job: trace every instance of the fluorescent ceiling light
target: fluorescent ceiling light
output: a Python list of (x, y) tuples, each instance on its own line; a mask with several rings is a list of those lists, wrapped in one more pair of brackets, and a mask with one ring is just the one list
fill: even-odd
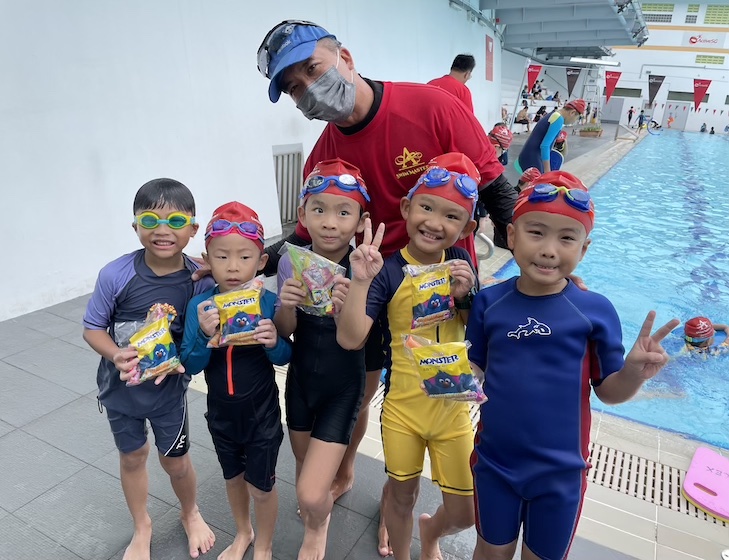
[(611, 60), (593, 59), (589, 58), (575, 57), (571, 57), (570, 62), (589, 64), (597, 65), (610, 66), (620, 66), (620, 62)]

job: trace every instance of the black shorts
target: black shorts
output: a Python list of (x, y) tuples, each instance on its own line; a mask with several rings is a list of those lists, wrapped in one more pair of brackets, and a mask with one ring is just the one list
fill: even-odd
[(179, 457), (185, 455), (189, 449), (189, 430), (186, 394), (183, 393), (178, 401), (173, 402), (161, 409), (143, 416), (131, 416), (124, 413), (106, 408), (107, 416), (114, 438), (116, 446), (121, 453), (131, 453), (143, 447), (147, 441), (148, 431), (146, 421), (149, 421), (155, 436), (155, 445), (161, 455), (168, 457)]
[(280, 410), (277, 393), (260, 399), (245, 398), (225, 400), (208, 398), (208, 411), (205, 415), (225, 480), (229, 480), (243, 473), (245, 481), (264, 492), (270, 492), (275, 484), (275, 473), (279, 449), (283, 439)]
[(287, 378), (285, 395), (287, 426), (294, 431), (311, 432), (311, 437), (323, 441), (348, 445), (354, 428), (362, 401), (365, 383), (364, 372), (353, 372), (351, 363), (338, 364), (336, 373), (324, 374), (311, 370), (298, 374), (296, 368), (290, 366)]
[(384, 339), (383, 325), (379, 316), (373, 323), (372, 327), (364, 347), (365, 353), (365, 368), (367, 372), (371, 372), (376, 371), (379, 375), (386, 362), (386, 353)]

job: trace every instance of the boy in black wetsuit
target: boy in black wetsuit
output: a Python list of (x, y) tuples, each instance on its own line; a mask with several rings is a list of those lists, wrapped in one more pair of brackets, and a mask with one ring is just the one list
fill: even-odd
[[(346, 351), (336, 343), (336, 317), (321, 317), (307, 314), (296, 308), (304, 302), (306, 293), (302, 283), (294, 278), (290, 258), (285, 254), (279, 262), (278, 273), (279, 299), (275, 322), (281, 336), (294, 335), (293, 354), (287, 377), (286, 394), (286, 413), (292, 447), (297, 463), (297, 495), (305, 530), (300, 556), (324, 558), (329, 518), (333, 504), (332, 486), (348, 445), (357, 418), (365, 387), (365, 369), (364, 350)], [(306, 226), (312, 238), (312, 251), (346, 268), (345, 277), (337, 276), (332, 293), (335, 315), (343, 303), (349, 283), (349, 255), (353, 249), (350, 243), (355, 234), (363, 230), (365, 219), (369, 214), (364, 211), (369, 198), (358, 168), (340, 159), (319, 162), (305, 180), (298, 212), (300, 223)]]
[(215, 294), (234, 290), (255, 277), (266, 263), (263, 228), (255, 211), (240, 203), (230, 202), (216, 209), (206, 229), (205, 238), (207, 253), (206, 258), (217, 286), (193, 298), (188, 306), (181, 358), (187, 372), (194, 375), (204, 369), (208, 390), (206, 417), (225, 480), (228, 497), (237, 528), (235, 540), (218, 558), (241, 558), (254, 539), (250, 516), (250, 496), (253, 498), (256, 517), (255, 560), (272, 559), (272, 538), (278, 510), (278, 498), (274, 483), (278, 452), (283, 438), (278, 393), (272, 364), (282, 365), (288, 363), (291, 355), (291, 343), (279, 336), (272, 320), (276, 298), (275, 294), (264, 289), (260, 301), (262, 317), (253, 337), (260, 345), (207, 348), (207, 344), (220, 322), (220, 316), (212, 301)]

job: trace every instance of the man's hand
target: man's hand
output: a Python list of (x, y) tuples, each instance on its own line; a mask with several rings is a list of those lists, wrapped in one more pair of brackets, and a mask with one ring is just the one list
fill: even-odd
[(275, 347), (278, 341), (278, 334), (275, 325), (271, 319), (261, 319), (254, 332), (254, 339), (259, 343), (263, 344), (266, 348), (271, 349)]
[(641, 328), (635, 344), (626, 357), (624, 371), (644, 381), (652, 378), (662, 369), (669, 360), (669, 356), (660, 343), (668, 334), (680, 324), (679, 319), (673, 319), (651, 334), (656, 314), (655, 311), (650, 311), (647, 316)]
[(334, 277), (334, 285), (332, 291), (332, 301), (334, 308), (334, 313), (335, 315), (339, 314), (347, 295), (351, 280), (339, 274)]
[(379, 225), (374, 237), (372, 233), (372, 224), (370, 218), (366, 218), (362, 244), (359, 245), (350, 255), (350, 262), (352, 273), (352, 278), (357, 280), (366, 282), (372, 280), (382, 268), (383, 264), (383, 258), (379, 251), (380, 246), (384, 237), (385, 227), (384, 222)]
[(581, 277), (573, 274), (572, 274), (567, 277), (578, 287), (578, 288), (584, 291), (588, 291), (588, 288)]
[(303, 304), (307, 294), (303, 286), (302, 282), (293, 278), (288, 278), (281, 287), (279, 297), (282, 308), (292, 309)]
[(197, 308), (199, 327), (206, 336), (211, 337), (215, 334), (220, 322), (219, 312), (217, 308), (211, 300), (206, 300), (198, 304)]
[(191, 278), (193, 281), (197, 281), (206, 276), (210, 275), (211, 271), (209, 264), (205, 260), (206, 255), (203, 251), (201, 258), (194, 257), (190, 257), (194, 262), (201, 267), (192, 273)]
[(450, 263), (450, 270), (451, 276), (454, 282), (451, 288), (451, 294), (456, 300), (464, 297), (471, 291), (475, 284), (475, 275), (470, 265), (465, 260), (455, 260)]

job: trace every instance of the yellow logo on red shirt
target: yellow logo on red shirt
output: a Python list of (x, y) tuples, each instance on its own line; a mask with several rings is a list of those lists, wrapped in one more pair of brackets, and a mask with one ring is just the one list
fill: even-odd
[(425, 170), (427, 166), (421, 162), (423, 156), (422, 152), (408, 150), (408, 148), (404, 146), (402, 155), (397, 156), (394, 161), (397, 166), (399, 166), (400, 172), (395, 175), (397, 179), (410, 175), (418, 174)]

